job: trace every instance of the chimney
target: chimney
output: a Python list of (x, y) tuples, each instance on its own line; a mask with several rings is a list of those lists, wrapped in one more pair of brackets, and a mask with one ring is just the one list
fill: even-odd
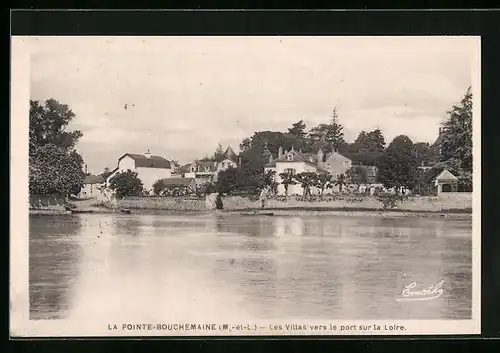
[(85, 174), (89, 173), (88, 172), (88, 168), (86, 163), (85, 165)]
[(149, 148), (148, 151), (144, 154), (146, 158), (150, 158), (151, 156)]
[(283, 149), (281, 145), (278, 150), (278, 158), (281, 158), (283, 154)]
[(109, 167), (105, 167), (104, 169), (104, 173), (107, 173), (105, 174), (109, 173)]

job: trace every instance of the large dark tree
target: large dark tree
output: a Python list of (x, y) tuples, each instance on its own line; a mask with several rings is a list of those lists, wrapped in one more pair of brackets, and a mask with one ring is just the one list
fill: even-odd
[(306, 135), (306, 130), (305, 132), (306, 127), (305, 122), (304, 124), (303, 120), (301, 120), (297, 122), (293, 124), (292, 123), (292, 127), (288, 129), (288, 133), (299, 138), (304, 138)]
[(295, 149), (300, 150), (306, 152), (309, 146), (306, 137), (307, 134), (305, 130), (306, 126), (302, 119), (292, 125), (292, 127), (288, 129), (288, 133), (289, 137), (292, 142)]
[(245, 175), (240, 168), (229, 168), (226, 170), (219, 172), (215, 186), (216, 192), (223, 194), (230, 194), (235, 193), (239, 191), (246, 191), (248, 185), (249, 186), (252, 179)]
[(394, 139), (388, 147), (380, 160), (378, 178), (380, 182), (384, 184), (385, 187), (395, 187), (397, 190), (400, 187), (407, 187), (411, 189), (415, 186), (417, 177), (417, 170), (413, 150), (413, 143), (410, 138), (404, 135), (401, 135), (394, 138)]
[(48, 99), (43, 106), (39, 101), (30, 101), (29, 122), (29, 150), (30, 194), (77, 194), (80, 190), (85, 177), (83, 170), (83, 158), (75, 151), (75, 146), (82, 134), (79, 130), (69, 130), (68, 126), (75, 116), (68, 106), (60, 103), (53, 99)]
[(413, 147), (413, 151), (416, 164), (419, 166), (427, 166), (435, 161), (434, 155), (433, 155), (431, 147), (429, 143), (419, 142), (420, 143), (415, 143)]
[(469, 87), (465, 95), (459, 104), (454, 106), (448, 113), (450, 118), (443, 124), (442, 141), (440, 147), (439, 163), (444, 166), (447, 165), (451, 172), (458, 176), (460, 180), (460, 187), (465, 190), (471, 190), (472, 188), (472, 112), (473, 105), (471, 88)]
[(68, 125), (76, 116), (67, 105), (61, 104), (54, 99), (50, 99), (45, 102), (45, 105), (41, 105), (39, 101), (30, 101), (29, 137), (30, 145), (42, 146), (48, 144), (52, 144), (65, 150), (72, 150), (75, 146), (82, 134), (79, 130), (68, 131)]
[(372, 165), (377, 166), (380, 158), (382, 155), (385, 148), (385, 140), (380, 129), (376, 129), (369, 132), (362, 130), (355, 141), (349, 145), (346, 152), (344, 155), (352, 160), (354, 164), (367, 165)]
[(363, 167), (356, 165), (350, 168), (350, 169), (346, 171), (346, 176), (349, 182), (353, 184), (359, 185), (367, 183), (368, 179), (367, 172)]
[(383, 152), (385, 148), (385, 140), (383, 135), (380, 129), (376, 129), (367, 133), (365, 138), (364, 141), (364, 148), (366, 151), (373, 152)]
[(312, 150), (317, 150), (320, 148), (326, 152), (337, 151), (341, 148), (346, 146), (345, 143), (343, 131), (343, 126), (339, 122), (339, 121), (336, 109), (334, 109), (333, 113), (332, 118), (329, 124), (321, 124), (311, 129), (308, 135), (308, 137), (312, 146)]

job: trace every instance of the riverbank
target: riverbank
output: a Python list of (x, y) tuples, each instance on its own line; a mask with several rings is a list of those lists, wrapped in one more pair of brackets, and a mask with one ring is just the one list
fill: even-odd
[[(394, 218), (404, 217), (409, 218), (422, 218), (455, 219), (459, 220), (466, 219), (472, 219), (472, 214), (465, 211), (461, 212), (454, 210), (439, 212), (406, 211), (394, 210), (378, 211), (362, 209), (309, 209), (303, 208), (291, 209), (274, 209), (266, 208), (263, 212), (271, 212), (275, 216), (293, 216), (297, 217), (304, 216), (341, 216), (364, 217), (371, 217)], [(249, 210), (231, 211), (226, 211), (220, 212), (227, 214), (240, 214), (255, 211), (258, 215), (258, 210), (253, 209)]]
[[(272, 212), (276, 215), (298, 216), (303, 215), (347, 215), (385, 217), (409, 217), (418, 218), (425, 217), (461, 219), (470, 219), (472, 215), (472, 194), (453, 194), (437, 197), (412, 197), (398, 204), (396, 208), (384, 210), (380, 201), (373, 197), (350, 195), (337, 196), (314, 201), (303, 200), (299, 197), (278, 198), (267, 200), (265, 209)], [(201, 214), (214, 212), (208, 208), (204, 198), (168, 197), (135, 197), (118, 200), (115, 208), (91, 200), (78, 202), (77, 209), (86, 213), (120, 213), (124, 210), (139, 214), (144, 213), (193, 214)], [(237, 214), (260, 210), (260, 203), (240, 196), (228, 196), (223, 199), (224, 209), (218, 212), (225, 214)], [(55, 209), (57, 210), (30, 210), (30, 214), (68, 214), (67, 210)]]

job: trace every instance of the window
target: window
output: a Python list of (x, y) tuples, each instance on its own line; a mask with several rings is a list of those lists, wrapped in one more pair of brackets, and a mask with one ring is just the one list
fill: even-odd
[(296, 170), (293, 168), (287, 168), (286, 170), (285, 168), (285, 173), (292, 175), (295, 175), (296, 174)]
[(287, 160), (290, 161), (294, 160), (293, 159), (293, 154), (291, 153), (290, 152), (287, 156)]

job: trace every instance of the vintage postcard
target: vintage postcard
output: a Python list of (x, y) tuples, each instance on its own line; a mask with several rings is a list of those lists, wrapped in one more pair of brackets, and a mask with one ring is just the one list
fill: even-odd
[(377, 37), (208, 36), (200, 37), (20, 37), (12, 36), (11, 135), (10, 333), (12, 337), (119, 336), (407, 335), (480, 334), (480, 224), (481, 220), (480, 197), (480, 37), (465, 36)]

